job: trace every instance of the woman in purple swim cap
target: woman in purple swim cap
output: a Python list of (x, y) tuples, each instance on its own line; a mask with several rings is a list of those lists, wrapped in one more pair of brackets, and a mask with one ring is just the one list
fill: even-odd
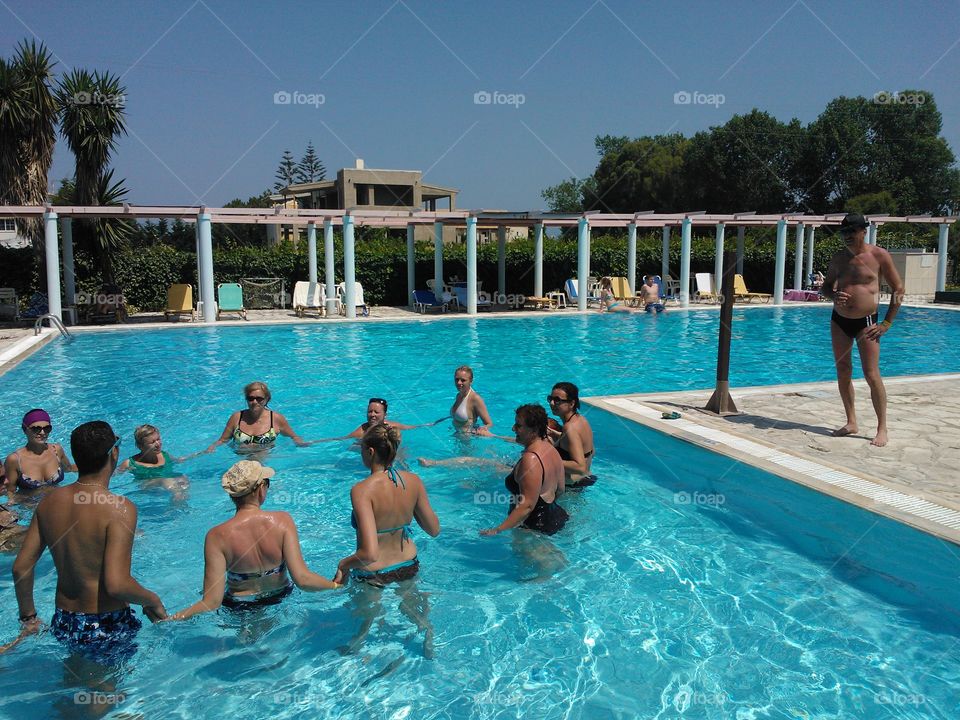
[(8, 455), (4, 463), (4, 477), (2, 483), (2, 491), (6, 493), (11, 504), (15, 503), (15, 494), (30, 495), (40, 488), (56, 485), (63, 481), (65, 472), (76, 472), (76, 468), (67, 456), (61, 445), (49, 442), (53, 427), (49, 414), (44, 409), (32, 409), (23, 416), (22, 429), (26, 437), (26, 445)]

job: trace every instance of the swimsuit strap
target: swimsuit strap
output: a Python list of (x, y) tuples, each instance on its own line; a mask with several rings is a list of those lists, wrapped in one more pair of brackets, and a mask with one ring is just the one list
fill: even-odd
[(395, 486), (405, 489), (405, 483), (400, 472), (395, 469), (391, 464), (385, 470), (389, 479), (392, 481)]

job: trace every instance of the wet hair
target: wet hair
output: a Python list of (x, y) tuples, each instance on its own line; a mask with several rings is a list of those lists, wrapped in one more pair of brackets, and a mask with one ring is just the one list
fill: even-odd
[(612, 281), (610, 277), (606, 276), (601, 278), (600, 283), (601, 287), (612, 291)]
[(134, 432), (134, 437), (135, 443), (138, 449), (142, 449), (142, 444), (146, 438), (155, 433), (159, 435), (159, 430), (155, 427), (147, 423), (136, 428)]
[(572, 403), (574, 410), (578, 411), (580, 407), (579, 394), (577, 386), (572, 383), (566, 382), (559, 382), (554, 385), (552, 389), (555, 390), (559, 389), (565, 392), (568, 398)]
[(254, 381), (244, 387), (244, 396), (246, 397), (252, 390), (261, 389), (266, 399), (264, 405), (268, 404), (271, 400), (272, 396), (266, 383), (259, 381)]
[(83, 424), (74, 429), (70, 439), (71, 453), (80, 475), (95, 473), (101, 470), (107, 464), (109, 455), (117, 439), (112, 427), (106, 421), (92, 421)]
[(528, 428), (534, 430), (541, 439), (545, 439), (547, 435), (547, 423), (548, 419), (546, 411), (540, 404), (526, 404), (518, 407), (515, 412), (519, 422)]
[(463, 365), (455, 369), (455, 375), (462, 371), (466, 373), (469, 377), (470, 381), (472, 382), (474, 378), (474, 374), (472, 368), (467, 365)]
[(400, 432), (395, 427), (384, 422), (370, 427), (361, 438), (361, 449), (374, 448), (375, 458), (378, 462), (387, 465), (391, 464), (396, 456), (401, 440)]

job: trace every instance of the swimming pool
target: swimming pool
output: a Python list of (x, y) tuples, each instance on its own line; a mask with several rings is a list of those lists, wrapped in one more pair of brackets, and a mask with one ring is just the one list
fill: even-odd
[[(504, 513), (502, 478), (485, 469), (422, 469), (444, 530), (436, 540), (415, 532), (423, 565), (412, 602), (425, 610), (435, 631), (435, 659), (424, 658), (423, 637), (400, 610), (394, 590), (385, 592), (367, 639), (357, 651), (344, 653), (361, 626), (363, 611), (355, 590), (295, 597), (251, 622), (224, 613), (142, 630), (139, 651), (116, 691), (124, 696), (116, 711), (157, 716), (389, 717), (953, 718), (959, 709), (955, 688), (960, 680), (960, 550), (929, 536), (595, 410), (586, 409), (598, 435), (597, 486), (564, 501), (574, 521), (554, 539), (476, 536)], [(146, 421), (161, 427), (166, 447), (176, 455), (205, 447), (218, 435), (247, 380), (267, 380), (276, 406), (307, 439), (345, 434), (362, 421), (367, 397), (388, 397), (391, 418), (409, 423), (436, 419), (450, 408), (454, 367), (471, 363), (499, 432), (507, 432), (515, 405), (543, 399), (555, 379), (572, 379), (588, 394), (709, 386), (713, 381), (717, 313), (696, 311), (655, 318), (535, 317), (527, 319), (170, 330), (80, 335), (73, 343), (54, 342), (5, 375), (0, 417), (11, 419), (38, 403), (50, 409), (61, 442), (70, 427), (95, 416), (107, 418), (123, 435), (128, 456), (133, 426)], [(138, 490), (127, 476), (113, 485), (139, 504), (142, 534), (135, 547), (134, 575), (176, 610), (194, 601), (201, 586), (203, 534), (233, 509), (217, 480), (235, 456), (223, 448), (184, 466), (193, 483), (187, 507), (174, 507), (162, 492)], [(355, 452), (336, 442), (299, 450), (283, 439), (268, 462), (279, 470), (266, 507), (291, 511), (298, 523), (306, 559), (328, 577), (355, 542), (349, 524), (349, 485), (364, 476)], [(832, 378), (826, 308), (737, 311), (732, 381), (736, 385)], [(73, 695), (82, 688), (63, 667), (62, 650), (46, 635), (0, 657), (0, 713), (10, 716), (84, 715)], [(883, 344), (886, 375), (960, 370), (956, 313), (907, 309)], [(466, 449), (442, 426), (403, 434), (410, 459), (463, 453), (510, 459), (517, 450), (499, 441), (475, 439)], [(52, 615), (54, 583), (48, 554), (37, 571), (36, 598), (41, 617)], [(0, 638), (16, 633), (9, 558), (2, 557), (0, 570), (8, 611), (0, 617)], [(20, 443), (15, 418), (0, 432), (0, 448)]]

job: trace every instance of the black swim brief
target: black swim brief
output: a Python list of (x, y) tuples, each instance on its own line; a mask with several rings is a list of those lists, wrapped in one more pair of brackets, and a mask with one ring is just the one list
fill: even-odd
[(849, 338), (856, 339), (857, 335), (864, 329), (877, 324), (878, 316), (878, 312), (868, 316), (860, 318), (847, 318), (838, 314), (834, 309), (830, 320), (837, 325)]
[(569, 482), (565, 484), (566, 489), (580, 489), (591, 486), (597, 482), (597, 475), (586, 475), (574, 482)]

